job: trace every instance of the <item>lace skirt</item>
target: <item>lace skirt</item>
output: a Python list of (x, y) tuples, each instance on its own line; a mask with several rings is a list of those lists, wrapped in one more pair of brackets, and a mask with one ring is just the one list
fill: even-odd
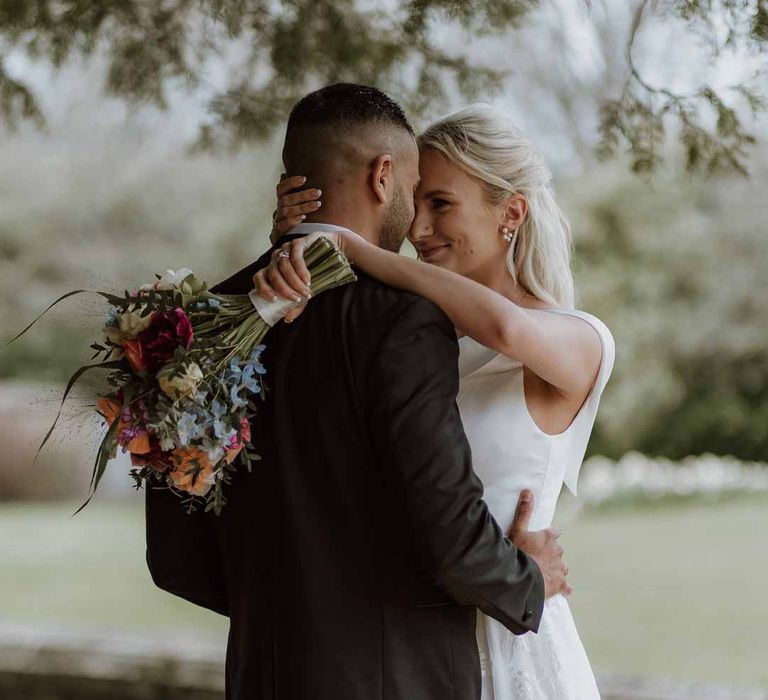
[(564, 596), (556, 595), (546, 601), (539, 631), (517, 636), (508, 631), (502, 624), (478, 611), (477, 618), (477, 636), (482, 672), (482, 700), (600, 700), (599, 691), (583, 646), (577, 632), (568, 602)]

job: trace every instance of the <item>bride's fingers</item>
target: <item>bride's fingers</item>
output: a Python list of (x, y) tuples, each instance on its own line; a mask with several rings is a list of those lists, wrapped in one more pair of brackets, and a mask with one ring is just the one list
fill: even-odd
[(277, 267), (270, 265), (267, 269), (265, 274), (268, 282), (275, 291), (279, 297), (296, 301), (300, 301), (301, 297), (286, 281), (281, 272)]
[(291, 191), (305, 184), (307, 178), (303, 176), (292, 176), (290, 177), (285, 177), (276, 185), (276, 193), (278, 198), (279, 198)]
[[(284, 280), (291, 288), (297, 296), (311, 296), (311, 291), (301, 278), (295, 269), (296, 259), (302, 257), (300, 253), (291, 252), (290, 257), (279, 256), (277, 264), (278, 269)], [(291, 245), (290, 250), (295, 252), (295, 247)]]
[(291, 310), (284, 318), (285, 323), (291, 323), (297, 318), (301, 315), (306, 307), (306, 302), (300, 306)]
[(279, 254), (282, 250), (279, 248), (272, 252), (272, 260), (265, 270), (265, 279), (279, 297), (296, 301), (301, 301), (300, 293), (293, 289), (286, 279), (279, 267), (278, 268), (280, 258)]
[(279, 239), (279, 237), (288, 232), (297, 225), (303, 222), (306, 216), (300, 216), (287, 219), (279, 219), (274, 222), (272, 230), (273, 235), (269, 238), (273, 244)]
[(305, 285), (306, 294), (311, 297), (311, 290), (310, 286), (311, 278), (311, 274), (304, 259), (304, 255), (305, 245), (303, 239), (296, 239), (290, 243), (291, 261), (296, 272)]
[(294, 207), (294, 206), (312, 202), (320, 199), (322, 194), (322, 190), (311, 188), (309, 188), (287, 194), (279, 198), (279, 205), (282, 207)]
[(274, 290), (265, 279), (266, 268), (265, 268), (258, 271), (253, 277), (254, 288), (255, 288), (260, 296), (269, 301), (277, 301), (278, 297)]
[(279, 206), (277, 213), (277, 220), (293, 218), (317, 211), (321, 206), (321, 201), (309, 201), (311, 202), (290, 206)]

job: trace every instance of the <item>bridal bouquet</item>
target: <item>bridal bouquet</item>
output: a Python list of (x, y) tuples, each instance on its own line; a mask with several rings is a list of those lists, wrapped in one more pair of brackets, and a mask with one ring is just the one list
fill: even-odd
[[(264, 369), (260, 359), (266, 345), (261, 343), (271, 326), (300, 303), (284, 299), (268, 304), (254, 291), (246, 295), (215, 294), (187, 268), (175, 272), (170, 269), (156, 281), (122, 297), (97, 290), (110, 304), (102, 342), (93, 342), (94, 359), (102, 355), (101, 362), (80, 367), (68, 381), (61, 407), (73, 385), (84, 372), (95, 368), (108, 369), (107, 384), (114, 389), (96, 399), (96, 408), (109, 427), (97, 451), (90, 487), (92, 493), (76, 513), (90, 501), (110, 459), (115, 457), (118, 446), (131, 455), (131, 475), (139, 489), (144, 481), (163, 484), (190, 496), (182, 501), (193, 511), (196, 497), (205, 497), (205, 509), (219, 514), (226, 501), (221, 487), (231, 481), (234, 460), (239, 454), (250, 472), (252, 461), (260, 459), (251, 446), (251, 421), (257, 411), (256, 399), (265, 396)], [(311, 274), (310, 290), (314, 295), (357, 279), (343, 254), (327, 238), (320, 238), (308, 248), (305, 259)], [(62, 408), (38, 449), (38, 454), (52, 433)], [(75, 290), (57, 299), (44, 313), (64, 298), (90, 290)], [(40, 315), (10, 342), (21, 336), (44, 314)]]

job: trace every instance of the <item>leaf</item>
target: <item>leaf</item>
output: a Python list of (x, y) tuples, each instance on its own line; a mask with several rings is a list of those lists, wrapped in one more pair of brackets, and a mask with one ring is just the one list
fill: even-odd
[(120, 368), (124, 367), (125, 360), (113, 360), (91, 365), (85, 365), (79, 368), (70, 379), (65, 390), (58, 413), (51, 427), (48, 431), (37, 451), (33, 463), (33, 469), (40, 453), (55, 428), (61, 413), (66, 398), (73, 385), (82, 374), (91, 369), (99, 368), (106, 369)]

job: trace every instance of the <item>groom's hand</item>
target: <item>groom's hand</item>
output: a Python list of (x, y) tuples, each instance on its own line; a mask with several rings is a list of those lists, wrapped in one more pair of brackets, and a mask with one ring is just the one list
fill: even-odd
[(530, 532), (528, 528), (533, 509), (533, 493), (527, 489), (521, 492), (513, 522), (507, 534), (510, 540), (519, 548), (535, 560), (542, 573), (545, 585), (545, 597), (548, 598), (559, 593), (568, 595), (573, 591), (566, 579), (568, 569), (563, 560), (564, 549), (556, 542), (561, 533), (555, 528), (549, 528), (538, 531)]

